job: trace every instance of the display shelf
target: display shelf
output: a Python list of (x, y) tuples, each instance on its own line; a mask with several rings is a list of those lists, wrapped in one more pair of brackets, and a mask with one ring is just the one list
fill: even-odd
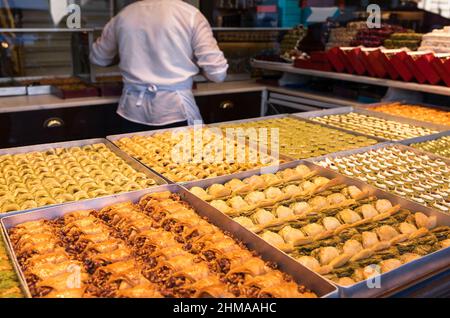
[(251, 63), (252, 67), (257, 68), (275, 71), (278, 71), (303, 75), (327, 78), (331, 79), (361, 83), (395, 88), (407, 90), (416, 91), (441, 95), (450, 96), (450, 87), (405, 82), (372, 77), (348, 74), (313, 70), (297, 68), (291, 65), (287, 65), (261, 62), (262, 61), (252, 61)]

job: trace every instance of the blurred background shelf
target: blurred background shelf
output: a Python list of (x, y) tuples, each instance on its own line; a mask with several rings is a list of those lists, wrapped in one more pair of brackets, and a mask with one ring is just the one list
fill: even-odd
[(284, 72), (310, 76), (326, 78), (330, 79), (362, 83), (387, 87), (421, 92), (441, 95), (450, 96), (450, 88), (442, 86), (413, 83), (371, 77), (340, 73), (319, 71), (315, 70), (297, 68), (291, 65), (286, 64), (286, 65), (281, 64), (277, 65), (273, 63), (268, 63), (257, 61), (252, 61), (252, 67), (261, 69)]

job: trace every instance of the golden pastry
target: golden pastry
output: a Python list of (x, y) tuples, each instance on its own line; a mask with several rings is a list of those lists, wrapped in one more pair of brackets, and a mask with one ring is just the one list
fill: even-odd
[(142, 173), (135, 170), (103, 144), (95, 144), (79, 147), (51, 149), (43, 151), (0, 156), (0, 213), (10, 212), (35, 208), (42, 206), (86, 199), (147, 188), (157, 183)]

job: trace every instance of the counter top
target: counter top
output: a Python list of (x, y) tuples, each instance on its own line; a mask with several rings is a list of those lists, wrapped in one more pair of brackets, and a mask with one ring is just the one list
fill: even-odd
[[(60, 108), (113, 104), (119, 102), (119, 97), (93, 97), (70, 99), (62, 99), (52, 95), (37, 95), (33, 96), (0, 97), (0, 113), (18, 112)], [(241, 93), (250, 92), (262, 92), (268, 90), (274, 92), (293, 95), (298, 97), (313, 98), (320, 101), (329, 102), (333, 102), (347, 106), (353, 106), (359, 103), (343, 99), (336, 99), (317, 94), (304, 92), (285, 88), (264, 85), (252, 80), (240, 81), (220, 83), (200, 83), (193, 92), (195, 96), (203, 96), (223, 94)]]

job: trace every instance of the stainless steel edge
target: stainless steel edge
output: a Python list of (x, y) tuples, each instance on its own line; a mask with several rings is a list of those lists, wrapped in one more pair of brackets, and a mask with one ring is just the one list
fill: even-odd
[(294, 116), (308, 119), (310, 118), (327, 116), (331, 115), (346, 114), (351, 112), (355, 110), (356, 108), (352, 106), (348, 106), (344, 107), (340, 107), (315, 111), (307, 112), (303, 112), (292, 114)]
[(399, 142), (400, 144), (409, 145), (438, 139), (445, 136), (450, 136), (450, 130), (448, 131), (446, 131), (431, 135), (418, 137), (417, 138), (400, 141)]
[(385, 142), (374, 145), (348, 150), (333, 153), (326, 155), (305, 159), (312, 162), (317, 162), (322, 161), (328, 158), (337, 158), (349, 156), (354, 154), (366, 152), (390, 146), (396, 145), (397, 143), (390, 141), (386, 141), (388, 142)]
[[(70, 203), (57, 207), (50, 207), (41, 209), (32, 213), (27, 213), (6, 217), (0, 220), (2, 227), (7, 234), (8, 229), (25, 222), (42, 219), (53, 219), (77, 210), (92, 209), (100, 209), (106, 206), (122, 202), (131, 201), (136, 202), (143, 196), (147, 194), (168, 191), (175, 193), (179, 193), (184, 200), (191, 204), (198, 214), (204, 217), (224, 231), (230, 234), (236, 239), (241, 241), (268, 261), (274, 261), (279, 265), (280, 269), (293, 276), (296, 281), (302, 284), (324, 297), (337, 297), (337, 291), (336, 287), (318, 275), (313, 273), (267, 243), (253, 233), (247, 230), (205, 202), (201, 200), (179, 185), (174, 184), (170, 184), (129, 193), (118, 194), (113, 196)], [(14, 254), (14, 259), (17, 260)]]
[(266, 120), (284, 118), (286, 117), (290, 114), (276, 114), (278, 115), (263, 116), (250, 118), (238, 120), (229, 121), (216, 123), (207, 125), (207, 126), (214, 127), (219, 127), (219, 126), (232, 124), (232, 125), (250, 122)]
[(3, 227), (4, 226), (0, 226), (0, 240), (3, 240), (9, 259), (13, 267), (14, 271), (17, 276), (18, 282), (20, 286), (22, 292), (25, 298), (31, 298), (31, 294), (27, 285), (25, 277), (22, 271), (20, 266), (17, 261), (17, 258), (13, 249), (8, 235), (6, 231)]
[[(333, 108), (342, 107), (343, 103), (342, 100), (331, 97), (326, 97), (328, 101), (319, 100), (311, 98), (292, 95), (289, 95), (285, 93), (270, 92), (270, 99), (277, 102), (287, 102), (300, 105), (301, 106), (306, 106), (316, 110)], [(319, 99), (322, 96), (318, 96)]]
[[(52, 143), (28, 146), (11, 148), (0, 149), (0, 155), (29, 153), (28, 152), (44, 151), (55, 148), (68, 148), (89, 145), (98, 143), (102, 143), (134, 169), (145, 174), (150, 178), (154, 179), (158, 185), (168, 184), (169, 182), (158, 174), (149, 169), (138, 161), (128, 155), (106, 139), (102, 138), (92, 138), (94, 139), (89, 139), (65, 142)], [(8, 216), (31, 212), (47, 207), (55, 207), (67, 204), (67, 203), (59, 203), (47, 206), (5, 213), (0, 213), (0, 219)], [(85, 200), (80, 200), (79, 202), (90, 200), (89, 198)]]
[(199, 125), (197, 126), (187, 126), (172, 128), (161, 129), (155, 130), (144, 131), (131, 133), (112, 135), (106, 136), (108, 137), (105, 138), (114, 143), (116, 141), (123, 138), (130, 138), (134, 136), (151, 136), (155, 134), (173, 131), (174, 132), (180, 132), (188, 130), (193, 129), (196, 127), (200, 127), (203, 128), (207, 125)]
[[(381, 284), (381, 288), (371, 288), (370, 281), (366, 280), (349, 287), (345, 287), (334, 283), (339, 289), (339, 295), (342, 297), (374, 297), (379, 296), (394, 288), (399, 288), (408, 283), (421, 277), (446, 267), (450, 266), (450, 247), (425, 256), (415, 261), (405, 264), (394, 270), (380, 275)], [(353, 179), (335, 172), (329, 169), (318, 166), (311, 162), (304, 160), (294, 161), (279, 166), (279, 171), (288, 168), (292, 168), (300, 164), (305, 164), (322, 176), (330, 178), (339, 178), (339, 180), (348, 185), (354, 185), (366, 191), (380, 199), (389, 199), (394, 205), (399, 204), (404, 208), (411, 210), (413, 212), (422, 212), (428, 215), (436, 216), (438, 225), (446, 225), (450, 226), (450, 215), (447, 215), (437, 210), (422, 206), (414, 202), (381, 190), (371, 185), (365, 183), (357, 179)], [(183, 185), (189, 189), (195, 186), (205, 188), (215, 183), (224, 183), (234, 178), (242, 179), (257, 174), (268, 173), (259, 171), (249, 171), (237, 175), (221, 177), (211, 180), (206, 180), (187, 183)], [(378, 148), (384, 145), (377, 145)]]

